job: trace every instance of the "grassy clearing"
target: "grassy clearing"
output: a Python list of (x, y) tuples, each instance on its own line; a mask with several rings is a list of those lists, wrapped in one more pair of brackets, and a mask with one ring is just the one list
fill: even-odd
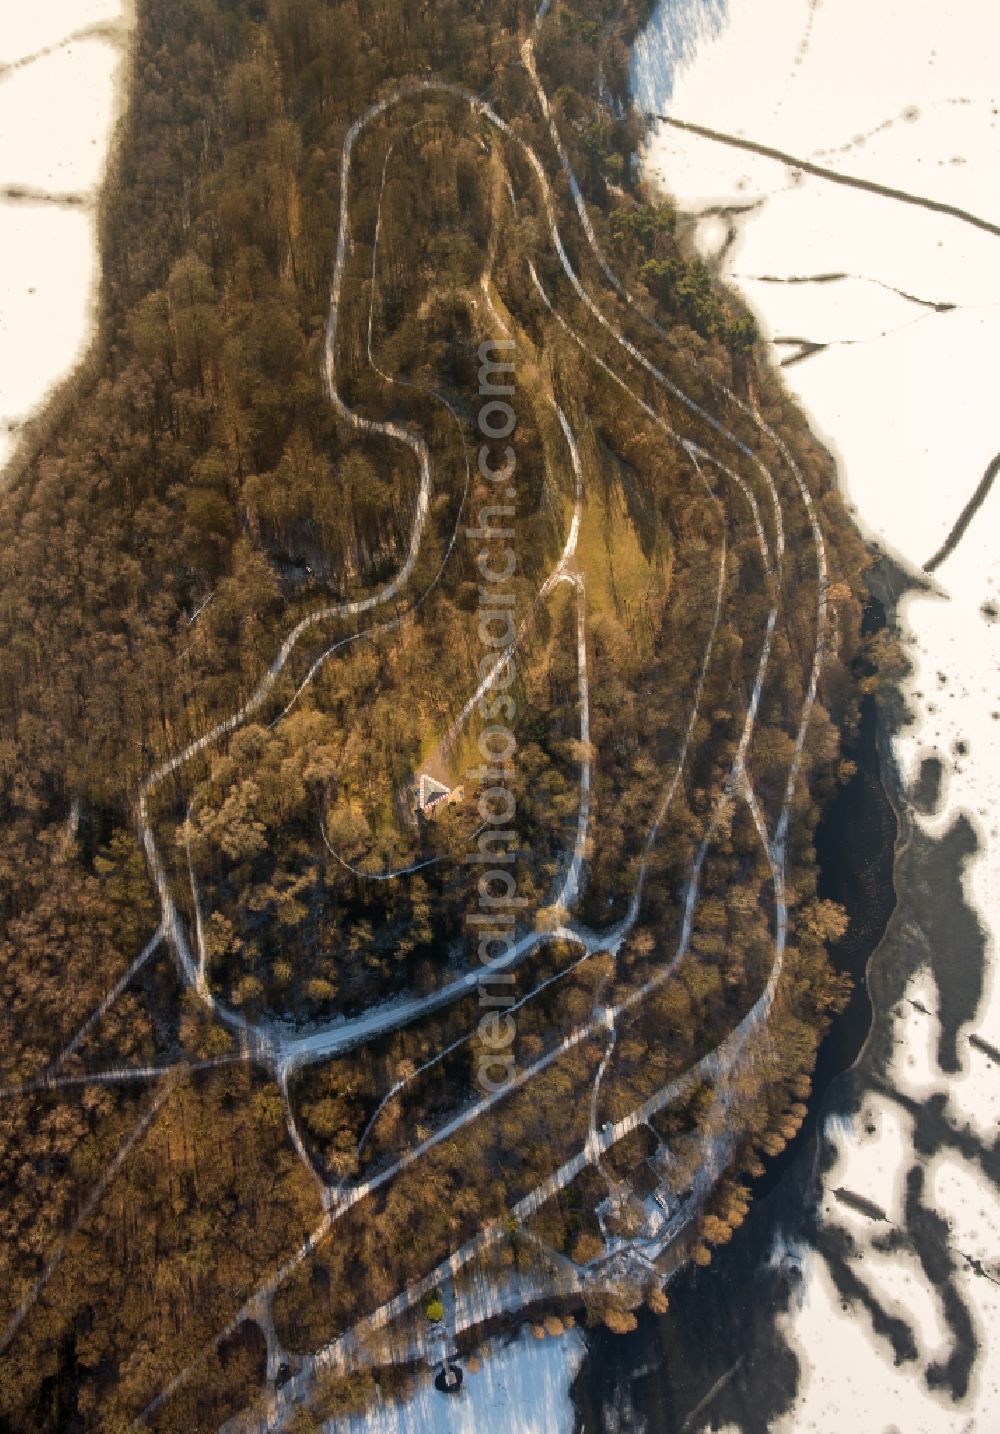
[(652, 525), (638, 474), (602, 443), (588, 464), (588, 481), (575, 564), (585, 578), (589, 611), (613, 618), (625, 631), (641, 656), (649, 655), (670, 587), (672, 564), (669, 539), (661, 528), (650, 536)]

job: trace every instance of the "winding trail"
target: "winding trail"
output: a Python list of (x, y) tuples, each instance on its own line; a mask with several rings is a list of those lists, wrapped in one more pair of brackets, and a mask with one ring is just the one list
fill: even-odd
[[(520, 1071), (500, 1093), (477, 1100), (384, 1171), (338, 1194), (329, 1206), (323, 1220), (302, 1247), (270, 1280), (263, 1284), (215, 1341), (216, 1346), (249, 1317), (253, 1301), (272, 1296), (292, 1271), (324, 1241), (341, 1215), (380, 1189), (433, 1148), (451, 1138), (577, 1046), (590, 1039), (601, 1026), (608, 1026), (608, 1010), (573, 1030), (546, 1055)], [(594, 1135), (587, 1147), (512, 1209), (513, 1217), (525, 1220), (626, 1133), (709, 1075), (719, 1080), (723, 1067), (714, 1051), (647, 1102), (639, 1119), (634, 1114)], [(417, 1303), (427, 1291), (505, 1235), (503, 1231), (492, 1227), (454, 1253), (447, 1262), (377, 1311), (357, 1328), (377, 1329)], [(317, 1355), (305, 1360), (299, 1373), (275, 1396), (274, 1407), (279, 1416), (287, 1398), (296, 1403), (318, 1368), (338, 1367), (338, 1361), (351, 1348), (360, 1358), (361, 1348), (347, 1335)], [(729, 1041), (731, 1065), (771, 1006), (762, 996)], [(614, 1010), (614, 1018), (663, 982), (686, 950), (690, 935), (690, 918), (685, 924), (678, 950), (668, 970), (651, 979), (644, 991)], [(779, 886), (776, 892), (778, 903), (777, 956), (769, 987), (772, 995), (778, 979), (784, 943), (784, 923)], [(137, 1424), (145, 1423), (190, 1373), (190, 1365), (147, 1407)], [(758, 699), (769, 647), (769, 637), (759, 665), (755, 695)], [(697, 888), (693, 877), (688, 890), (687, 915), (693, 914)], [(559, 930), (549, 934), (572, 940), (573, 931)], [(752, 729), (753, 713), (749, 711), (745, 730)], [(761, 526), (758, 539), (766, 548), (766, 537)], [(267, 1428), (280, 1427), (269, 1418)], [(618, 940), (625, 934), (618, 928)]]
[[(322, 619), (369, 611), (400, 593), (413, 570), (428, 511), (431, 476), (430, 458), (424, 440), (393, 423), (365, 419), (343, 404), (336, 384), (335, 355), (340, 296), (349, 243), (348, 201), (353, 148), (363, 128), (394, 104), (422, 93), (441, 92), (461, 99), (522, 149), (538, 180), (552, 242), (575, 292), (602, 326), (664, 388), (679, 399), (726, 440), (734, 443), (760, 471), (769, 491), (774, 517), (776, 549), (779, 561), (785, 543), (780, 503), (772, 477), (750, 448), (680, 390), (603, 315), (585, 291), (568, 258), (558, 230), (551, 187), (538, 155), (488, 105), (461, 87), (443, 81), (417, 80), (374, 104), (347, 130), (341, 162), (341, 208), (324, 362), (328, 392), (339, 414), (361, 430), (393, 437), (410, 446), (418, 458), (421, 474), (420, 499), (405, 563), (393, 579), (369, 598), (323, 608), (301, 619), (283, 643), (266, 676), (244, 706), (155, 770), (142, 786), (139, 805), (140, 832), (161, 902), (165, 928), (177, 953), (183, 977), (222, 1021), (243, 1033), (257, 1055), (278, 1073), (339, 1052), (369, 1037), (406, 1023), (462, 995), (475, 973), (420, 1001), (392, 1003), (355, 1020), (336, 1024), (304, 1036), (291, 1036), (275, 1024), (255, 1026), (199, 986), (199, 966), (188, 946), (148, 819), (148, 798), (153, 789), (188, 760), (235, 729), (262, 706), (301, 635)], [(534, 934), (517, 943), (503, 964), (519, 958), (539, 940)]]
[[(748, 1044), (767, 1019), (783, 966), (788, 920), (784, 886), (785, 844), (807, 727), (822, 664), (826, 577), (822, 538), (811, 497), (786, 448), (753, 407), (729, 395), (773, 441), (792, 470), (812, 526), (819, 584), (816, 651), (775, 836), (770, 839), (746, 771), (746, 757), (757, 717), (777, 620), (784, 532), (781, 502), (773, 477), (749, 447), (680, 390), (597, 308), (574, 271), (559, 235), (549, 181), (536, 154), (485, 103), (456, 86), (434, 81), (418, 81), (370, 107), (347, 131), (341, 165), (341, 213), (325, 354), (326, 385), (338, 413), (356, 427), (404, 442), (416, 455), (421, 475), (420, 497), (406, 561), (393, 580), (365, 600), (329, 607), (302, 619), (287, 637), (262, 683), (243, 707), (154, 772), (143, 786), (139, 808), (144, 844), (164, 910), (161, 934), (168, 934), (189, 985), (199, 990), (199, 967), (188, 948), (148, 823), (147, 799), (158, 784), (211, 743), (230, 732), (262, 705), (302, 633), (327, 617), (368, 612), (399, 595), (412, 573), (427, 516), (431, 483), (430, 458), (423, 440), (396, 424), (374, 422), (351, 412), (339, 397), (334, 373), (339, 296), (349, 244), (348, 202), (351, 155), (361, 129), (399, 100), (432, 90), (456, 95), (522, 148), (539, 181), (551, 237), (564, 272), (587, 311), (646, 373), (756, 467), (769, 494), (773, 526), (773, 552), (751, 487), (698, 444), (680, 435), (595, 354), (591, 356), (670, 437), (684, 448), (717, 505), (700, 465), (706, 461), (734, 483), (750, 509), (772, 598), (754, 682), (731, 775), (697, 854), (685, 894), (680, 938), (675, 956), (638, 991), (570, 1032), (549, 1053), (521, 1071), (501, 1093), (479, 1099), (372, 1179), (334, 1191), (322, 1220), (305, 1244), (264, 1283), (212, 1344), (216, 1346), (324, 1240), (341, 1214), (379, 1189), (432, 1148), (450, 1138), (602, 1027), (614, 1033), (616, 1020), (665, 981), (689, 947), (701, 872), (724, 802), (740, 798), (748, 804), (770, 868), (775, 900), (775, 953), (769, 978), (761, 995), (724, 1041), (622, 1120), (595, 1130), (597, 1084), (592, 1099), (591, 1133), (585, 1148), (512, 1208), (514, 1219), (524, 1220), (620, 1139), (698, 1083), (722, 1081), (745, 1056)], [(389, 1004), (363, 1016), (299, 1037), (250, 1026), (203, 991), (203, 999), (225, 1020), (242, 1028), (252, 1052), (274, 1070), (286, 1094), (290, 1073), (309, 1061), (331, 1056), (375, 1034), (393, 1030), (477, 988), (479, 973), (471, 972), (428, 997)], [(571, 925), (524, 936), (494, 968), (502, 971), (545, 940), (561, 939), (584, 947), (580, 961), (620, 943), (638, 918), (646, 861), (682, 773), (721, 614), (726, 568), (725, 524), (723, 520), (718, 596), (689, 723), (673, 778), (650, 832), (627, 919), (602, 936)], [(414, 1304), (426, 1290), (504, 1235), (491, 1227), (466, 1244), (437, 1269), (370, 1316), (358, 1329), (377, 1329)], [(563, 557), (541, 592), (565, 580), (577, 587), (581, 739), (589, 749), (586, 686), (585, 596), (581, 577), (568, 569), (580, 525), (577, 508)], [(334, 1366), (358, 1338), (353, 1331), (303, 1363), (302, 1370), (272, 1399), (271, 1412), (278, 1420), (304, 1392), (317, 1369)], [(580, 882), (589, 808), (590, 762), (583, 764), (577, 840), (563, 890), (570, 905)], [(188, 1365), (136, 1421), (144, 1423), (190, 1373)], [(554, 317), (587, 348), (549, 301), (532, 266), (532, 277)], [(358, 1142), (359, 1154), (378, 1115), (400, 1088), (392, 1088)], [(559, 412), (579, 480), (578, 457), (569, 424)], [(309, 1164), (292, 1120), (289, 1135)], [(582, 217), (587, 215), (577, 185), (573, 191)], [(530, 1000), (562, 973), (522, 999)], [(602, 263), (617, 292), (625, 291)], [(440, 1051), (422, 1070), (445, 1057)], [(587, 220), (588, 239), (598, 248)]]
[[(782, 971), (788, 928), (785, 876), (787, 834), (809, 721), (825, 652), (826, 559), (813, 499), (786, 447), (755, 409), (724, 388), (724, 392), (779, 449), (797, 484), (816, 548), (818, 588), (816, 647), (780, 812), (771, 838), (746, 769), (777, 622), (785, 533), (781, 499), (773, 475), (747, 444), (681, 390), (600, 310), (574, 269), (560, 236), (550, 181), (537, 154), (481, 99), (455, 85), (420, 79), (372, 105), (347, 131), (341, 158), (339, 226), (323, 359), (327, 391), (338, 416), (358, 430), (405, 446), (415, 458), (420, 482), (405, 558), (394, 577), (366, 597), (323, 606), (293, 626), (257, 687), (237, 710), (155, 769), (141, 785), (138, 804), (139, 833), (162, 908), (158, 930), (52, 1065), (51, 1073), (70, 1057), (165, 937), (175, 951), (183, 981), (244, 1043), (241, 1055), (192, 1064), (190, 1070), (252, 1057), (274, 1073), (284, 1097), (292, 1145), (317, 1178), (326, 1209), (306, 1242), (260, 1286), (210, 1347), (215, 1347), (247, 1317), (269, 1321), (269, 1373), (274, 1377), (277, 1354), (269, 1300), (291, 1272), (315, 1251), (343, 1213), (381, 1188), (433, 1147), (457, 1134), (572, 1049), (605, 1030), (611, 1034), (592, 1088), (589, 1137), (583, 1149), (512, 1207), (514, 1220), (524, 1221), (625, 1135), (702, 1081), (721, 1082), (745, 1059), (748, 1046), (767, 1019)], [(433, 92), (455, 95), (520, 149), (537, 177), (551, 240), (563, 271), (582, 306), (654, 383), (754, 466), (768, 493), (772, 534), (768, 534), (751, 484), (694, 441), (682, 437), (572, 329), (547, 296), (532, 265), (530, 275), (545, 304), (564, 329), (691, 461), (720, 515), (719, 577), (715, 608), (683, 742), (668, 787), (647, 836), (627, 916), (607, 933), (594, 933), (568, 921), (550, 932), (528, 932), (493, 969), (504, 970), (546, 941), (560, 939), (583, 950), (574, 962), (520, 999), (515, 1010), (602, 950), (616, 951), (638, 919), (648, 859), (683, 774), (722, 613), (728, 553), (725, 510), (701, 466), (712, 467), (742, 495), (752, 518), (772, 599), (736, 757), (694, 861), (684, 895), (680, 936), (674, 956), (643, 987), (613, 1007), (601, 1006), (498, 1094), (475, 1101), (381, 1172), (353, 1186), (327, 1187), (312, 1166), (288, 1099), (288, 1080), (301, 1065), (340, 1053), (377, 1034), (396, 1029), (477, 989), (480, 973), (470, 972), (427, 997), (394, 1003), (305, 1035), (254, 1023), (217, 1001), (208, 987), (200, 903), (191, 866), (195, 951), (174, 901), (149, 816), (150, 799), (168, 778), (263, 709), (301, 638), (320, 623), (375, 613), (402, 598), (413, 576), (425, 531), (433, 485), (430, 455), (425, 440), (403, 424), (364, 418), (345, 403), (336, 384), (336, 359), (341, 291), (350, 250), (349, 199), (353, 148), (364, 127), (402, 99)], [(623, 1119), (597, 1129), (600, 1079), (613, 1054), (618, 1020), (667, 980), (689, 948), (702, 871), (725, 802), (746, 801), (767, 858), (775, 899), (774, 959), (765, 989), (723, 1042)], [(573, 566), (583, 499), (582, 471), (574, 434), (562, 409), (556, 407), (576, 478), (576, 500), (566, 545), (538, 598), (565, 581), (576, 589), (581, 759), (580, 794), (576, 838), (557, 904), (569, 911), (577, 901), (583, 878), (591, 799), (591, 764), (584, 580)], [(424, 1293), (506, 1235), (500, 1227), (489, 1227), (330, 1346), (302, 1361), (302, 1369), (272, 1398), (267, 1425), (273, 1429), (306, 1393), (317, 1371), (366, 1358), (359, 1337), (414, 1307)], [(0, 1339), (5, 1348), (63, 1257), (69, 1241), (91, 1213), (175, 1086), (169, 1079), (127, 1137)], [(637, 307), (603, 255), (537, 73), (530, 41), (523, 52), (588, 242), (612, 290), (663, 335), (665, 331)], [(668, 120), (718, 141), (737, 144), (813, 173), (952, 215), (995, 234), (1000, 229), (961, 210), (850, 178), (744, 141)], [(89, 1076), (41, 1077), (37, 1089), (170, 1075), (177, 1067), (138, 1067)], [(274, 725), (286, 715), (325, 661), (352, 642), (399, 627), (401, 614), (338, 640), (319, 656)], [(380, 371), (371, 356), (372, 310), (382, 195), (380, 191), (368, 326), (368, 359), (387, 383), (416, 387)], [(136, 1423), (145, 1423), (191, 1372), (190, 1364), (151, 1403)], [(377, 1108), (357, 1144), (359, 1156), (380, 1114), (403, 1087), (397, 1082)], [(463, 710), (463, 722), (499, 674), (506, 652)], [(424, 1063), (418, 1075), (472, 1038), (462, 1037)], [(384, 876), (358, 872), (369, 879), (390, 879), (431, 864), (427, 861)], [(433, 395), (449, 409), (465, 441), (459, 417), (441, 394)], [(457, 524), (437, 576), (451, 556)], [(551, 0), (545, 0), (535, 20), (541, 25)]]

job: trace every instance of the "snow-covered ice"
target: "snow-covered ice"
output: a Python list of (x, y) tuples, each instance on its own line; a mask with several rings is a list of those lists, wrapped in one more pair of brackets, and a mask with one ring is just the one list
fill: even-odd
[[(950, 217), (830, 183), (768, 158), (666, 126), (653, 126), (644, 159), (646, 176), (675, 196), (682, 210), (697, 212), (713, 206), (750, 211), (733, 215), (738, 237), (727, 255), (724, 274), (747, 295), (768, 335), (832, 343), (833, 347), (788, 370), (788, 382), (842, 460), (842, 479), (867, 528), (918, 564), (930, 557), (998, 446), (993, 407), (993, 355), (1000, 340), (1000, 239)], [(777, 148), (842, 172), (960, 206), (1000, 225), (1000, 131), (992, 57), (1000, 44), (1000, 12), (972, 0), (952, 4), (945, 25), (936, 7), (881, 0), (812, 6), (808, 0), (733, 0), (721, 27), (714, 2), (685, 10), (701, 17), (697, 50), (689, 45), (668, 97), (648, 109)], [(760, 280), (831, 275), (850, 276), (832, 283), (765, 283)], [(704, 236), (708, 253), (718, 249), (717, 225)], [(938, 313), (926, 304), (955, 304)]]
[(22, 424), (79, 363), (93, 335), (100, 270), (97, 251), (96, 205), (123, 96), (128, 37), (132, 21), (131, 0), (38, 0), (30, 6), (10, 7), (0, 27), (0, 251), (5, 259), (0, 277), (0, 474), (14, 453)]

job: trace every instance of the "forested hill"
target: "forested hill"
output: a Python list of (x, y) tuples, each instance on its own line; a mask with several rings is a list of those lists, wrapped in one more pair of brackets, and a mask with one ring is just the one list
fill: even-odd
[[(101, 342), (0, 497), (0, 971), (3, 999), (0, 1411), (10, 1430), (214, 1430), (249, 1406), (309, 1422), (396, 1386), (442, 1303), (443, 1270), (481, 1259), (516, 1312), (519, 1284), (624, 1329), (683, 1258), (706, 1262), (746, 1211), (745, 1177), (796, 1132), (820, 1035), (844, 994), (825, 953), (844, 916), (817, 896), (813, 834), (823, 803), (847, 773), (839, 740), (854, 724), (861, 657), (859, 591), (867, 558), (838, 498), (833, 467), (759, 353), (753, 320), (680, 243), (675, 212), (637, 187), (640, 122), (627, 103), (628, 49), (648, 4), (565, 0), (537, 20), (528, 0), (174, 0), (139, 4), (129, 110), (102, 215), (104, 280)], [(505, 860), (518, 898), (507, 961), (514, 1082), (484, 1096), (482, 998), (467, 919), (478, 901), (484, 811), (476, 782), (500, 712), (511, 760), (497, 780), (511, 811)], [(510, 545), (503, 652), (483, 639), (484, 549), (501, 531)], [(484, 392), (510, 411), (510, 460), (483, 416)], [(452, 793), (435, 816), (413, 811), (421, 773)], [(484, 352), (512, 365), (500, 387), (483, 389)], [(400, 1316), (392, 1352), (374, 1341), (386, 1309)], [(675, 1224), (652, 1235), (656, 1191)], [(341, 1378), (313, 1361), (335, 1346)], [(502, 493), (481, 456), (511, 473)]]

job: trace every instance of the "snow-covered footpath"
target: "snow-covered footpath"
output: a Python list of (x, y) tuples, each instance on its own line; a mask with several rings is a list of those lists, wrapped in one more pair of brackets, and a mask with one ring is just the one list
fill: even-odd
[[(952, 0), (945, 11), (922, 0), (664, 0), (636, 54), (634, 85), (642, 109), (713, 130), (714, 138), (662, 124), (653, 126), (644, 157), (646, 176), (697, 218), (696, 243), (755, 310), (778, 362), (804, 354), (786, 368), (787, 382), (838, 459), (842, 484), (865, 533), (916, 571), (936, 553), (1000, 446), (995, 358), (1000, 346), (1000, 237), (963, 218), (845, 186), (722, 141), (735, 136), (815, 164), (962, 210), (1000, 226), (1000, 91), (995, 62), (1000, 46), (1000, 10), (979, 0)], [(855, 1125), (828, 1132), (838, 1152), (825, 1184), (824, 1219), (848, 1230), (856, 1245), (851, 1267), (887, 1312), (900, 1315), (915, 1329), (916, 1355), (899, 1363), (860, 1305), (843, 1303), (824, 1260), (805, 1253), (803, 1298), (783, 1323), (802, 1368), (799, 1395), (783, 1429), (898, 1428), (916, 1431), (994, 1428), (1000, 1349), (997, 1189), (955, 1146), (921, 1154), (914, 1148), (914, 1120), (895, 1098), (871, 1097)], [(943, 835), (963, 813), (975, 829), (980, 849), (964, 868), (963, 891), (987, 932), (987, 968), (981, 1005), (958, 1039), (959, 1075), (938, 1067), (937, 987), (930, 971), (918, 974), (894, 1013), (895, 1055), (888, 1082), (904, 1098), (944, 1097), (944, 1119), (992, 1146), (1000, 1126), (1000, 1069), (970, 1035), (1000, 1048), (1000, 987), (995, 968), (1000, 881), (997, 793), (1000, 788), (1000, 568), (995, 539), (1000, 527), (999, 481), (952, 554), (936, 570), (937, 593), (907, 596), (900, 609), (913, 671), (905, 689), (914, 719), (896, 741), (895, 755), (905, 783), (915, 781), (923, 758), (935, 755), (945, 767), (941, 798), (933, 815), (912, 818), (929, 835)], [(922, 1203), (944, 1218), (957, 1272), (953, 1278), (980, 1348), (967, 1393), (955, 1404), (939, 1386), (939, 1372), (958, 1336), (914, 1249), (882, 1250), (887, 1225), (845, 1207), (831, 1192), (844, 1186), (878, 1204), (893, 1224), (905, 1227), (905, 1176), (915, 1166), (923, 1170)]]
[(96, 225), (98, 197), (124, 89), (124, 72), (132, 23), (131, 0), (33, 0), (30, 5), (7, 4), (0, 25), (0, 307), (0, 474), (13, 454), (23, 424), (79, 362), (93, 336), (99, 274)]

